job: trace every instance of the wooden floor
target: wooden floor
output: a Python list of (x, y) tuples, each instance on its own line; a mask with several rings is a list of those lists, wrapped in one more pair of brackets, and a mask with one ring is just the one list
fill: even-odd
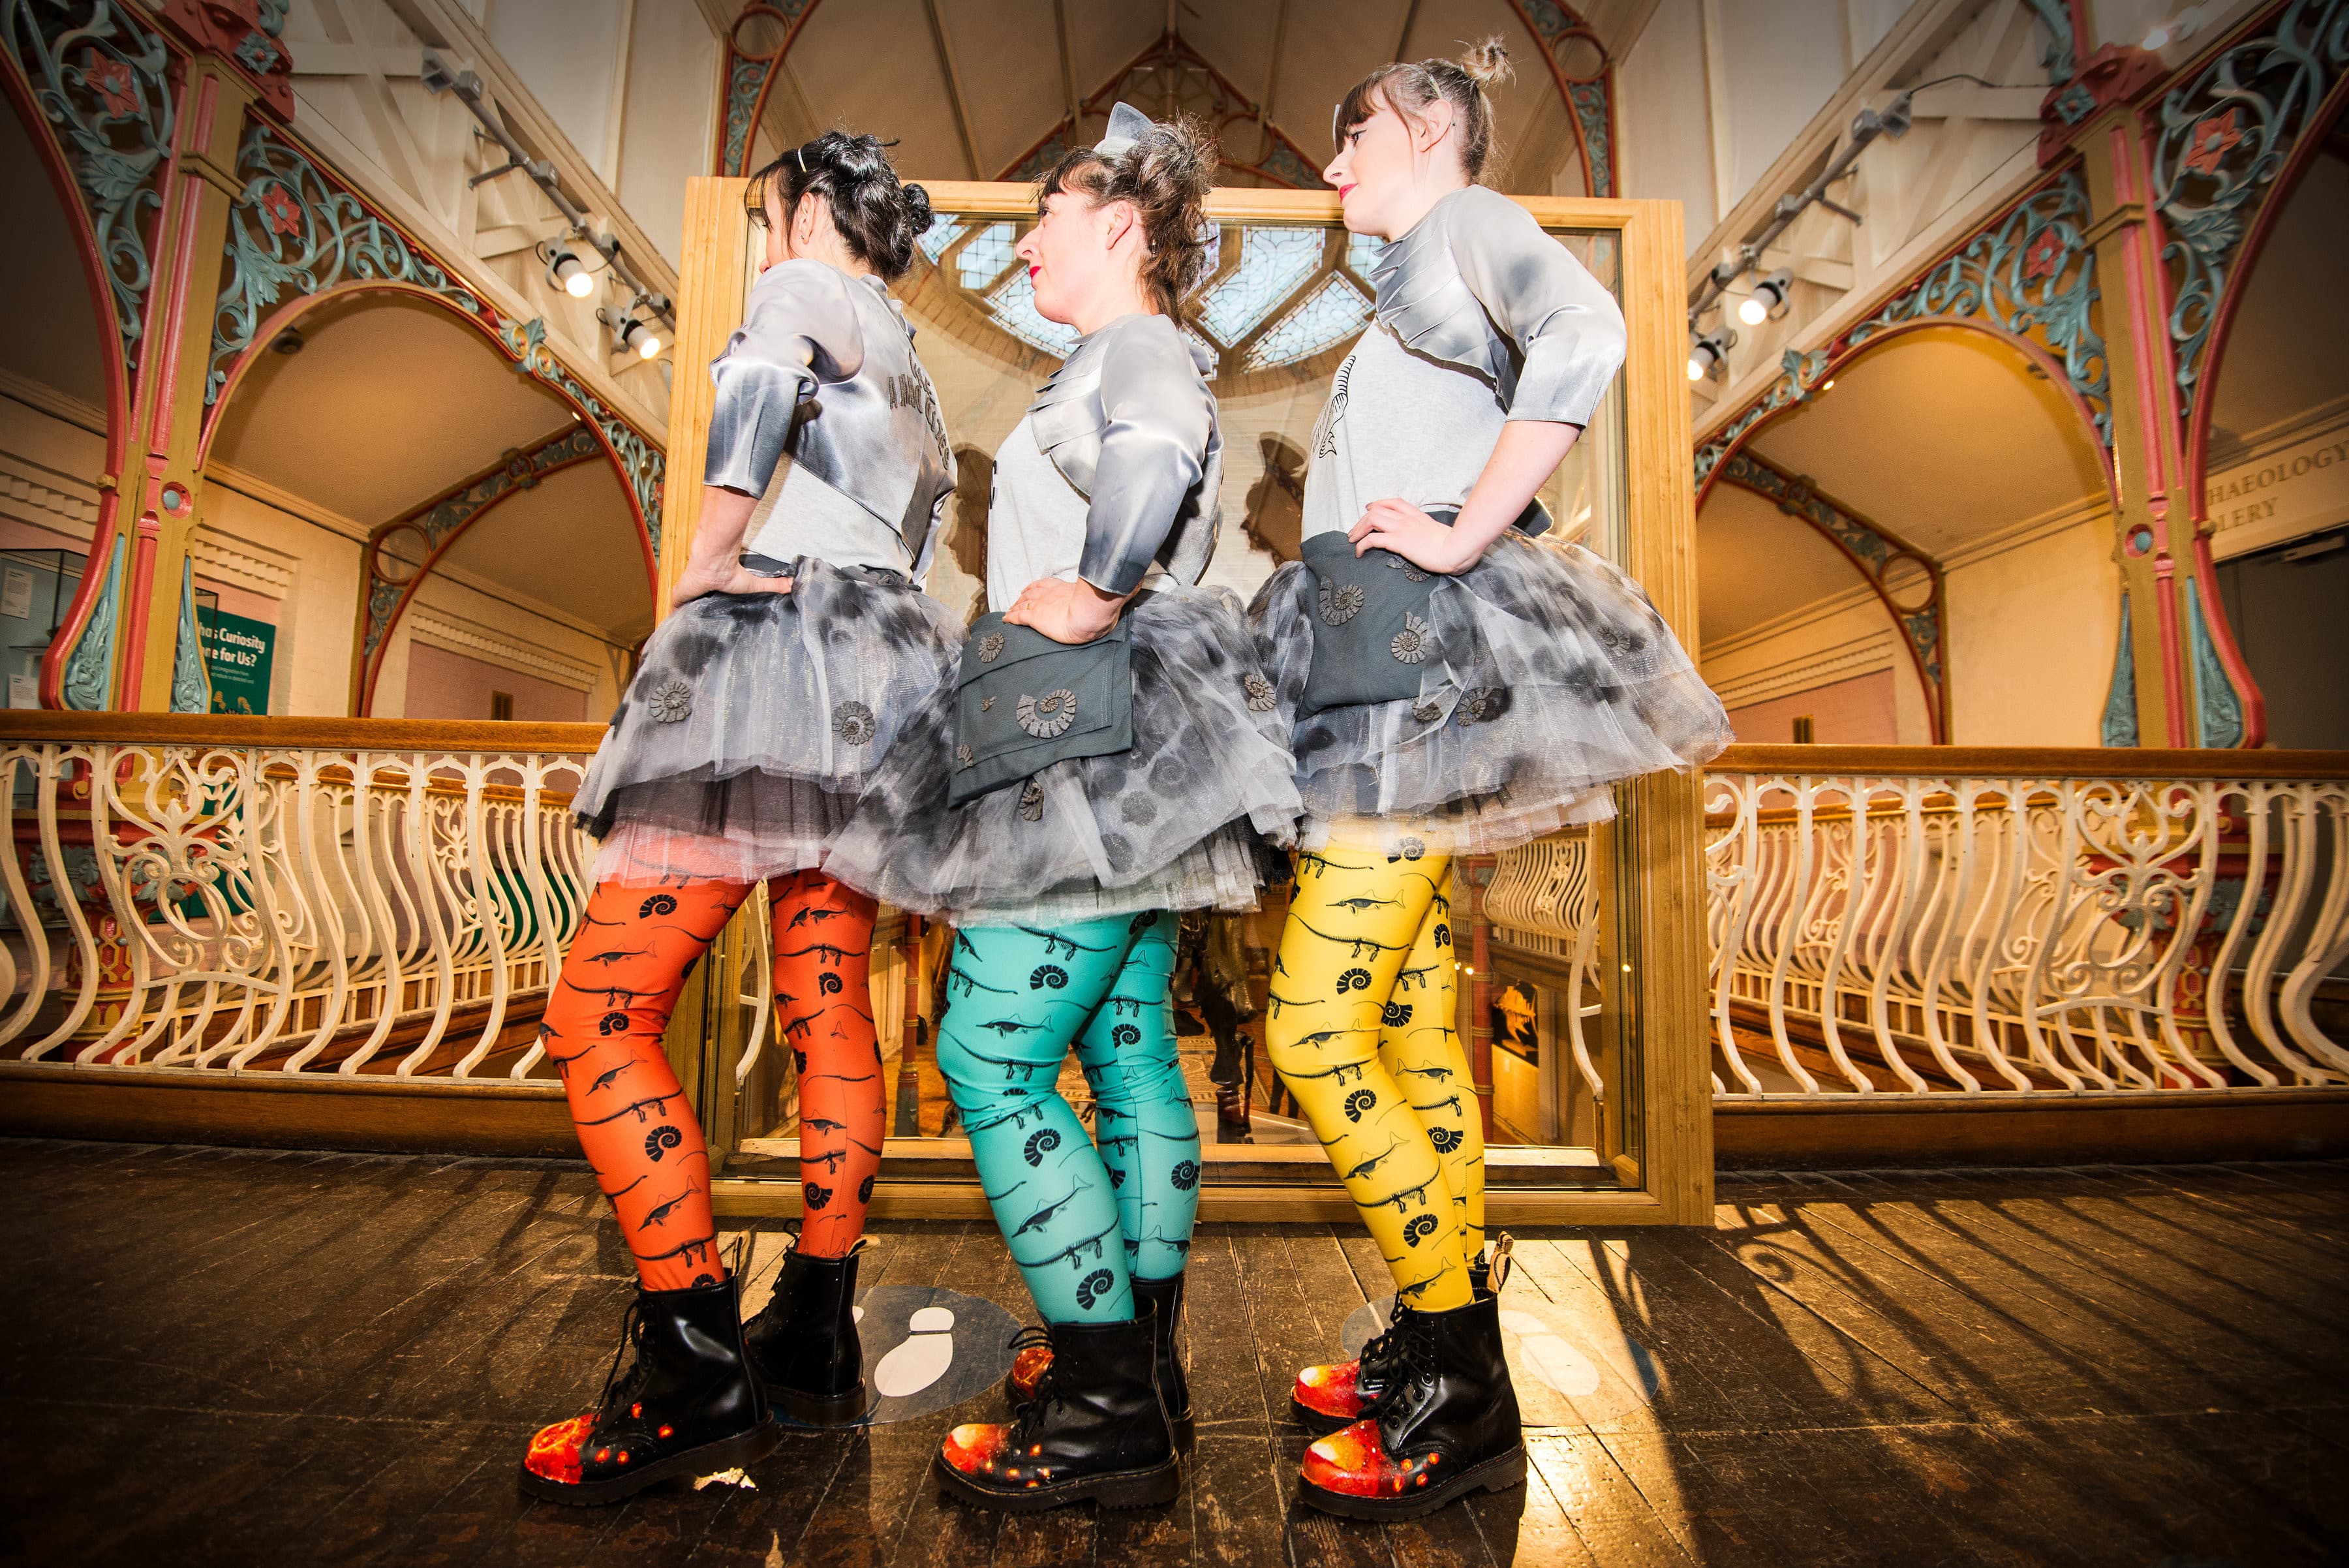
[[(1369, 1247), (1326, 1225), (1205, 1227), (1194, 1253), (1192, 1352), (1200, 1427), (1180, 1501), (1164, 1511), (999, 1519), (938, 1499), (928, 1457), (951, 1421), (993, 1416), (992, 1397), (854, 1436), (796, 1434), (741, 1487), (663, 1490), (599, 1511), (528, 1504), (512, 1480), (525, 1432), (592, 1399), (605, 1373), (628, 1281), (581, 1167), (18, 1141), (0, 1144), (7, 1271), (0, 1482), (0, 1558), (38, 1563), (892, 1564), (2095, 1563), (2252, 1568), (2349, 1558), (2349, 1167), (2314, 1166), (1738, 1178), (1725, 1182), (1711, 1232), (1552, 1231), (1519, 1238), (1514, 1310), (1536, 1479), (1406, 1527), (1358, 1527), (1295, 1506), (1292, 1478), (1306, 1438), (1284, 1414), (1293, 1367), (1323, 1355), (1384, 1272)], [(946, 1284), (1020, 1312), (1025, 1303), (991, 1230), (943, 1222), (882, 1225), (865, 1284)]]

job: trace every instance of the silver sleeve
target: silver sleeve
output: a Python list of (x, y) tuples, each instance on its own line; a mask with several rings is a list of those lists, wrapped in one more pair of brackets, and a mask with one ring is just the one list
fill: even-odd
[(845, 277), (823, 263), (793, 260), (770, 269), (752, 285), (744, 318), (710, 369), (716, 393), (705, 458), (704, 483), (752, 495), (763, 494), (788, 444), (798, 405), (826, 383), (848, 380), (861, 369), (864, 358), (862, 332)]
[(1544, 233), (1528, 213), (1506, 199), (1462, 203), (1450, 236), (1456, 262), (1470, 290), (1524, 355), (1506, 419), (1585, 425), (1624, 361), (1628, 339), (1621, 309), (1612, 295), (1555, 238)]
[(1079, 569), (1083, 580), (1108, 594), (1130, 594), (1144, 577), (1201, 477), (1214, 420), (1213, 397), (1175, 333), (1123, 336), (1108, 345), (1101, 373), (1101, 401), (1105, 418)]

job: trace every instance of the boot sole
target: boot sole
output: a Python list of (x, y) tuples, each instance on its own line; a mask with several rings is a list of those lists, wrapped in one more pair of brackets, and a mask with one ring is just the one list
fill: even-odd
[(862, 1424), (870, 1407), (866, 1387), (861, 1381), (855, 1388), (843, 1394), (827, 1396), (802, 1393), (772, 1385), (765, 1386), (771, 1401), (799, 1424), (821, 1428), (842, 1428)]
[(1320, 1511), (1346, 1518), (1375, 1521), (1412, 1520), (1422, 1517), (1476, 1490), (1499, 1491), (1525, 1485), (1527, 1456), (1522, 1446), (1457, 1473), (1443, 1484), (1392, 1497), (1363, 1498), (1332, 1492), (1308, 1481), (1299, 1480), (1299, 1500)]
[(534, 1497), (564, 1505), (589, 1506), (618, 1501), (661, 1482), (681, 1476), (697, 1476), (749, 1466), (766, 1457), (779, 1446), (782, 1434), (771, 1415), (748, 1431), (657, 1460), (625, 1476), (595, 1482), (565, 1483), (543, 1478), (523, 1467), (519, 1477), (522, 1490)]
[(1173, 1501), (1181, 1492), (1180, 1461), (1171, 1458), (1163, 1465), (1144, 1470), (1121, 1472), (1012, 1491), (1001, 1491), (977, 1484), (947, 1463), (941, 1455), (933, 1461), (943, 1490), (967, 1503), (994, 1511), (1018, 1513), (1039, 1512), (1090, 1500), (1105, 1508), (1131, 1509), (1158, 1506)]

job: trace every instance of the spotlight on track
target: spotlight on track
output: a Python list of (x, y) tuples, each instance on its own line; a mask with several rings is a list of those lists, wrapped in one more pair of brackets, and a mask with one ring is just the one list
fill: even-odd
[(573, 298), (587, 298), (595, 289), (595, 276), (576, 254), (566, 247), (558, 247), (552, 253), (547, 265), (547, 276), (551, 285), (563, 290)]
[(657, 320), (638, 317), (634, 312), (645, 302), (641, 300), (631, 304), (627, 311), (616, 313), (603, 309), (597, 311), (597, 318), (613, 331), (616, 342), (621, 348), (633, 351), (643, 359), (651, 360), (659, 354), (665, 344)]
[(1781, 318), (1786, 314), (1791, 289), (1791, 272), (1786, 269), (1781, 269), (1756, 281), (1754, 292), (1739, 304), (1738, 312), (1740, 319), (1748, 326), (1761, 326), (1764, 321)]
[(1725, 363), (1726, 352), (1734, 337), (1724, 332), (1695, 337), (1687, 363), (1688, 379), (1692, 382), (1700, 382), (1717, 373)]

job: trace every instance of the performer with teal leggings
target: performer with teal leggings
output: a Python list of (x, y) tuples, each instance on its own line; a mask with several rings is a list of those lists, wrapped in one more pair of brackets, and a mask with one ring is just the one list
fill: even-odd
[[(1040, 313), (1083, 336), (997, 453), (987, 562), (990, 614), (973, 626), (955, 682), (918, 707), (826, 861), (827, 874), (896, 907), (949, 915), (957, 929), (937, 1054), (996, 1218), (1042, 1315), (1006, 1383), (1015, 1420), (957, 1427), (937, 1457), (943, 1490), (984, 1507), (1029, 1511), (1092, 1498), (1113, 1507), (1164, 1502), (1180, 1489), (1174, 1431), (1189, 1415), (1176, 1334), (1199, 1177), (1198, 1125), (1181, 1073), (1169, 1012), (1178, 910), (1253, 908), (1262, 878), (1258, 835), (1288, 844), (1302, 804), (1274, 692), (1236, 597), (1195, 587), (1214, 546), (1222, 462), (1215, 401), (1172, 312), (1199, 269), (1215, 154), (1192, 125), (1157, 126), (1121, 104), (1100, 147), (1067, 155), (1042, 183), (1038, 224), (1019, 244)], [(1092, 1136), (1057, 1086), (1072, 1046), (1091, 1088)]]
[[(1132, 1281), (1181, 1280), (1197, 1203), (1199, 1135), (1178, 1060), (1169, 998), (1177, 919), (1169, 911), (1144, 912), (1053, 929), (979, 928), (959, 932), (937, 1054), (1014, 1258), (1048, 1324), (1133, 1318)], [(1071, 1038), (1093, 1096), (1095, 1131), (1091, 1139), (1055, 1085)], [(1040, 1370), (1030, 1356), (1030, 1386)]]

